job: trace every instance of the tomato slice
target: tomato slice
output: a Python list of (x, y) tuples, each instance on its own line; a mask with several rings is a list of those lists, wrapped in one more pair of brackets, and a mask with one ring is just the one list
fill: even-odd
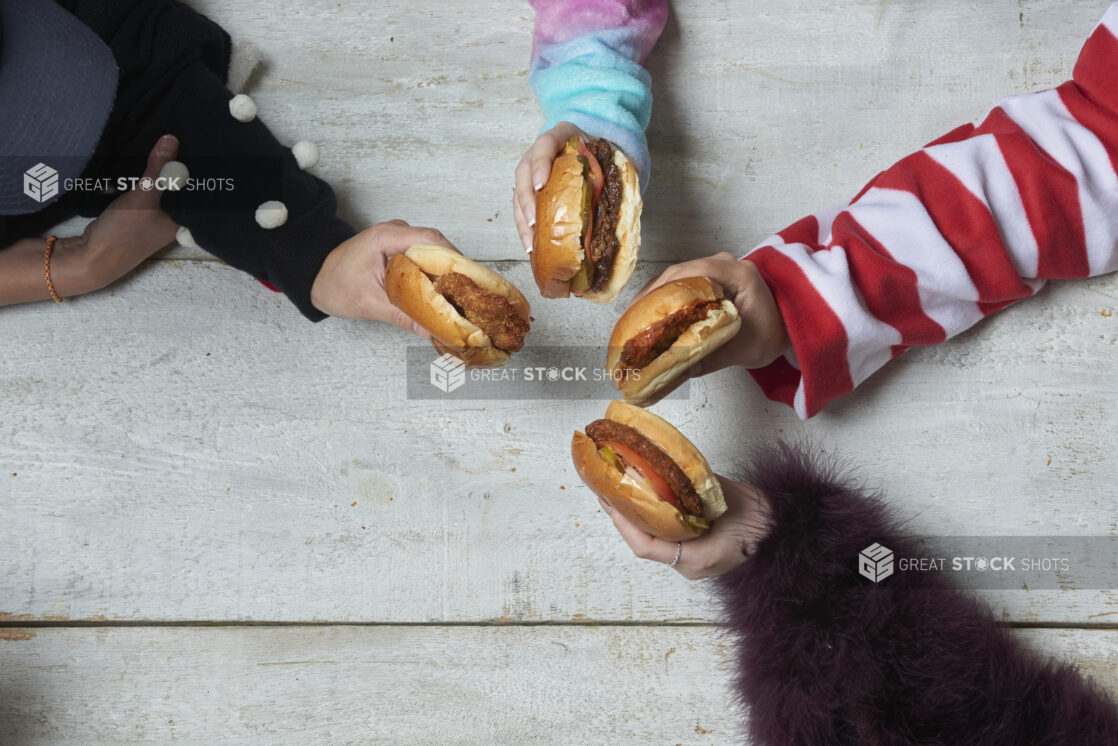
[(598, 446), (606, 446), (613, 450), (623, 463), (633, 469), (645, 479), (661, 499), (670, 504), (682, 513), (683, 509), (679, 500), (668, 483), (652, 467), (647, 461), (629, 447), (613, 441), (602, 441)]

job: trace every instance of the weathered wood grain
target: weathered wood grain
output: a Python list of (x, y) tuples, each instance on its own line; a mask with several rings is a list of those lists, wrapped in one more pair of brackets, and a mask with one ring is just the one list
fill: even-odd
[[(644, 256), (658, 261), (706, 255), (717, 249), (743, 251), (804, 215), (851, 198), (869, 178), (901, 156), (961, 124), (981, 117), (1002, 97), (1048, 88), (1069, 78), (1081, 44), (1106, 7), (1105, 0), (999, 0), (995, 2), (868, 1), (834, 4), (798, 0), (774, 4), (755, 0), (672, 3), (672, 17), (648, 64), (654, 80), (655, 105), (649, 133), (655, 173), (646, 197)], [(474, 3), (361, 2), (256, 0), (250, 3), (192, 0), (192, 5), (222, 23), (237, 40), (254, 42), (266, 56), (266, 66), (250, 87), (263, 118), (283, 142), (311, 139), (322, 146), (323, 158), (316, 172), (337, 188), (344, 216), (360, 227), (391, 217), (440, 228), (467, 253), (492, 260), (521, 257), (510, 209), (513, 168), (543, 122), (527, 81), (533, 13), (525, 0), (497, 0), (482, 7)], [(200, 252), (177, 250), (172, 256), (197, 256)]]
[[(728, 696), (729, 648), (711, 627), (372, 627), (106, 628), (0, 630), (0, 742), (17, 744), (216, 743), (509, 743), (711, 744), (735, 742), (744, 720)], [(1035, 650), (1075, 662), (1110, 691), (1118, 691), (1118, 651), (1113, 632), (1032, 630), (1017, 634)]]
[[(72, 619), (430, 621), (603, 619), (647, 621), (711, 617), (704, 590), (667, 569), (634, 560), (569, 466), (569, 434), (601, 414), (605, 401), (408, 401), (403, 386), (404, 349), (416, 339), (393, 328), (333, 320), (315, 326), (301, 319), (285, 300), (230, 268), (209, 262), (155, 262), (109, 291), (61, 305), (11, 308), (0, 314), (0, 465), (1, 525), (0, 612)], [(696, 441), (719, 471), (728, 472), (749, 446), (778, 436), (815, 438), (850, 457), (870, 484), (883, 487), (915, 531), (934, 535), (1113, 534), (1118, 463), (1109, 454), (1118, 426), (1118, 385), (1112, 375), (1118, 332), (1118, 278), (1055, 285), (946, 345), (905, 355), (832, 410), (806, 423), (762, 397), (745, 374), (726, 370), (696, 383), (689, 400), (664, 402), (656, 409)], [(1114, 593), (1073, 590), (990, 594), (1009, 620), (1105, 622), (1115, 610)], [(574, 344), (606, 339), (615, 312), (586, 303), (536, 300), (531, 343)], [(531, 285), (524, 263), (495, 265), (524, 289)], [(633, 288), (650, 276), (644, 266)]]

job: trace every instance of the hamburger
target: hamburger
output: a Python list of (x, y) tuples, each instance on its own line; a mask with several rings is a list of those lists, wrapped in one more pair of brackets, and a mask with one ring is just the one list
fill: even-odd
[(717, 282), (705, 277), (691, 277), (669, 282), (655, 289), (628, 308), (616, 323), (610, 338), (607, 355), (607, 367), (626, 401), (641, 404), (649, 402), (679, 378), (696, 362), (720, 347), (737, 334), (742, 323), (735, 304), (724, 297), (723, 290)]
[(441, 353), (449, 352), (474, 367), (496, 367), (507, 362), (510, 353), (520, 350), (530, 326), (530, 305), (522, 293), (498, 273), (443, 246), (418, 244), (391, 258), (386, 270), (385, 287), (389, 301), (431, 333), (434, 346)]
[(727, 508), (720, 484), (705, 458), (692, 443), (667, 421), (647, 411), (620, 401), (610, 402), (604, 418), (590, 423), (583, 432), (575, 432), (572, 441), (572, 457), (579, 476), (592, 491), (642, 530), (670, 541), (683, 541), (699, 537)]
[(535, 279), (542, 295), (547, 298), (565, 298), (572, 294), (600, 304), (612, 303), (631, 276), (639, 253), (641, 201), (638, 174), (626, 156), (603, 138), (585, 142), (573, 136), (553, 163), (549, 180), (537, 194), (536, 209), (537, 222), (534, 246), (530, 256)]

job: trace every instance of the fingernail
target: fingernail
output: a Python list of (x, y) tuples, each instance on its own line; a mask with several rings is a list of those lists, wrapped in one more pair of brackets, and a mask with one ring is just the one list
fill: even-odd
[(160, 155), (170, 155), (174, 153), (177, 145), (177, 139), (172, 135), (164, 135), (159, 140), (156, 147), (156, 153)]
[(528, 225), (529, 227), (533, 227), (536, 225), (536, 221), (535, 217), (533, 217), (529, 220)]
[(544, 180), (537, 180), (534, 185), (534, 187), (535, 191), (539, 191), (543, 188), (544, 184)]

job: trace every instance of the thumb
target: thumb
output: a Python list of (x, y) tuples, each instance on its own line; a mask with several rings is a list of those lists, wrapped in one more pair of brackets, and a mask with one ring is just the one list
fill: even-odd
[[(159, 139), (149, 154), (143, 177), (153, 180), (158, 179), (164, 166), (176, 158), (179, 148), (179, 141), (174, 135), (166, 134)], [(157, 188), (152, 188), (145, 193), (150, 196), (153, 206), (158, 204), (161, 194), (161, 190)]]

